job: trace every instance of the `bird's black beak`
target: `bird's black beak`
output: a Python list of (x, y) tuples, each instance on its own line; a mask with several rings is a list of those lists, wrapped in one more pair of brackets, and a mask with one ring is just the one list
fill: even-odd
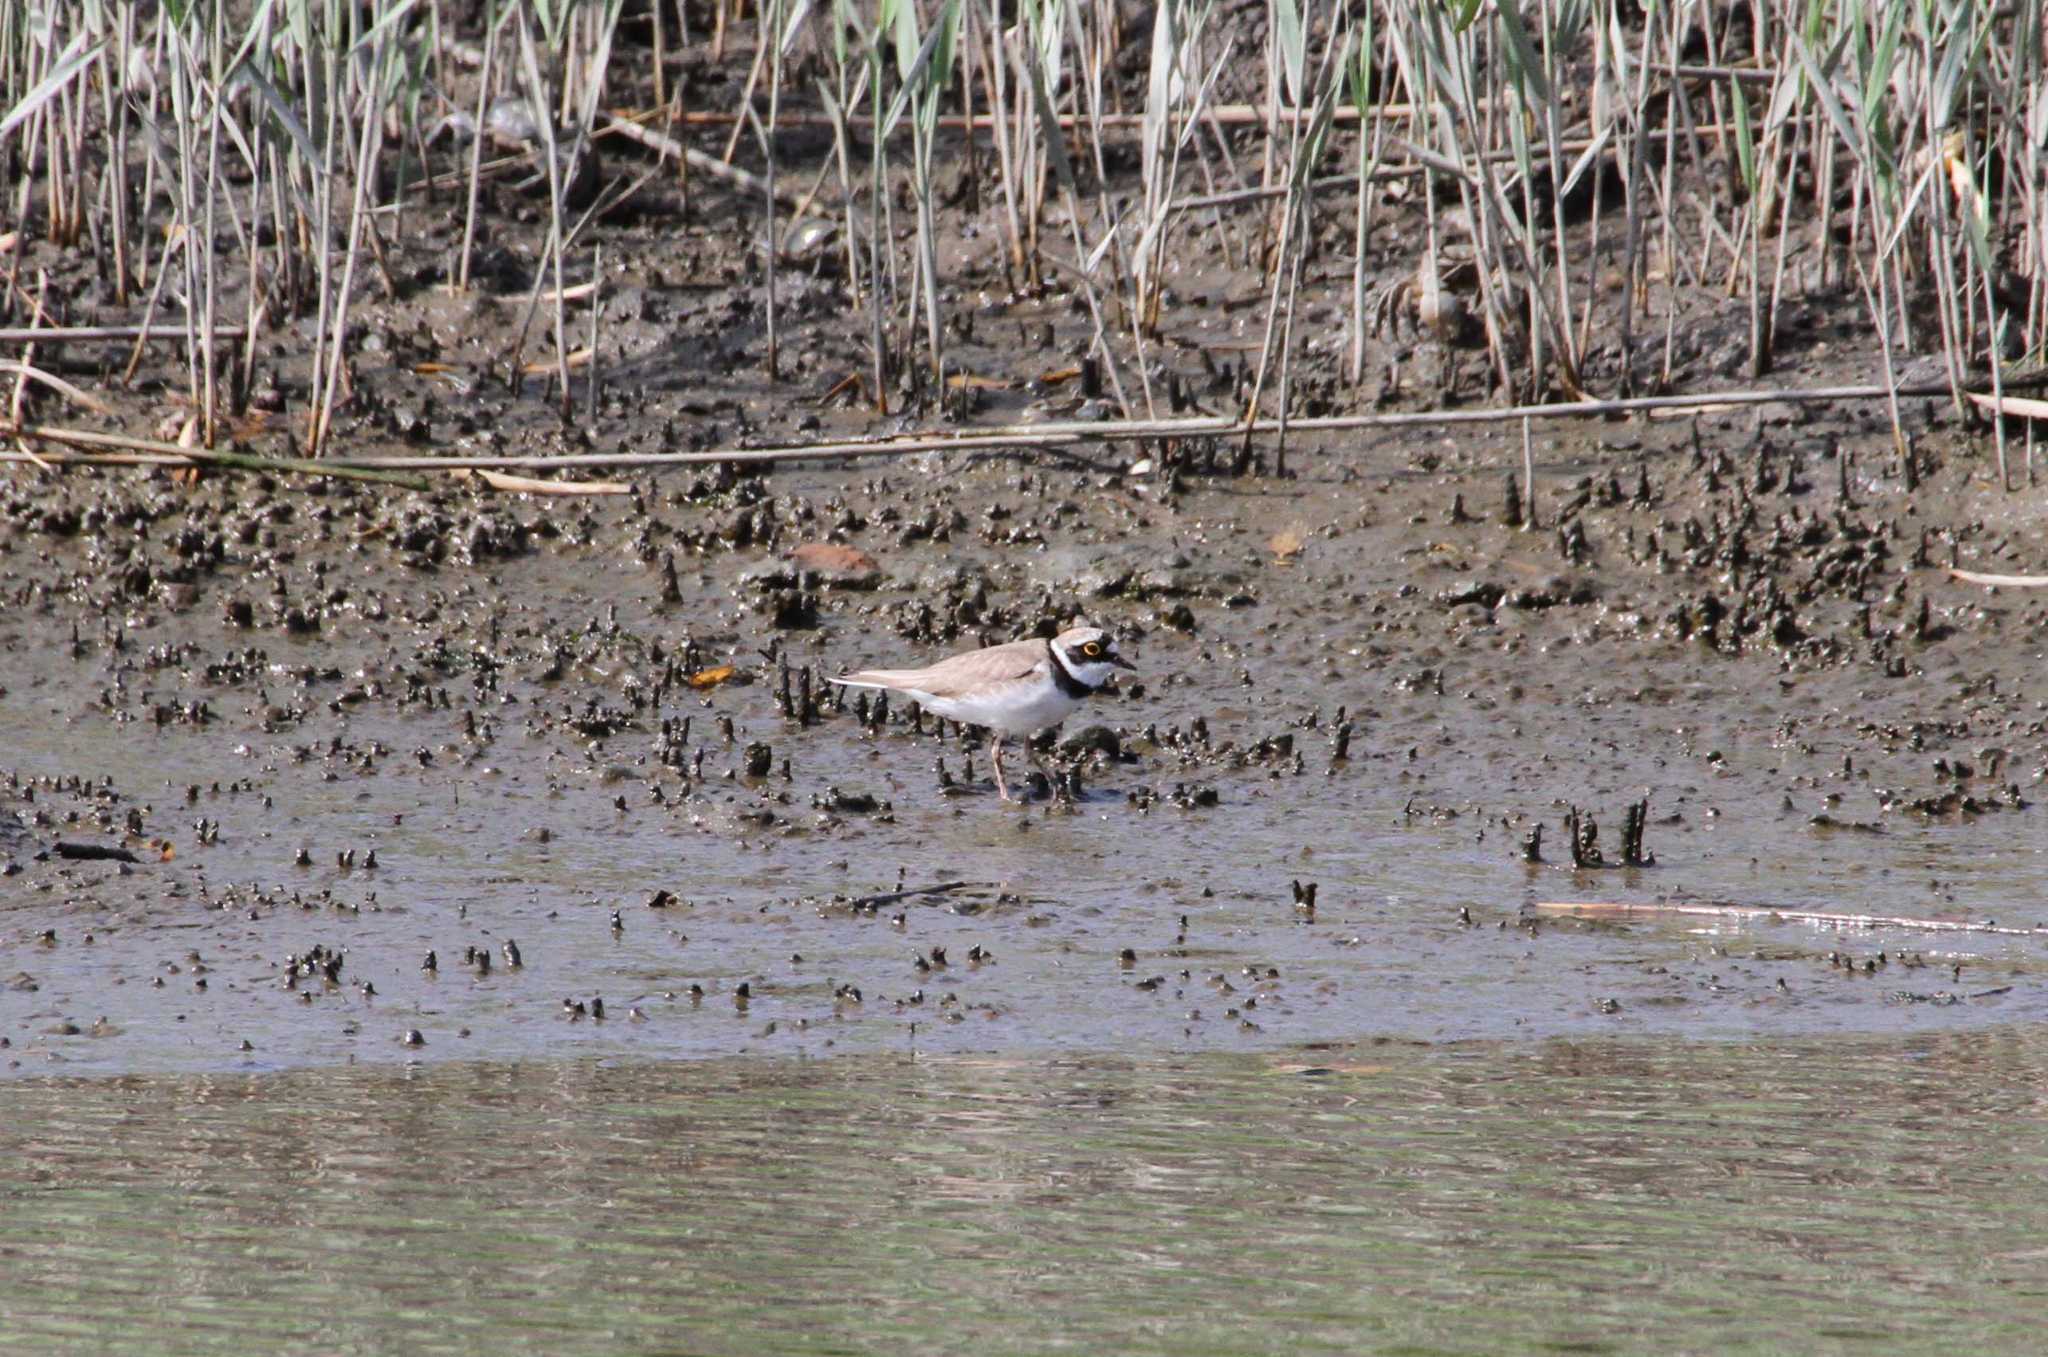
[(1109, 662), (1115, 667), (1135, 672), (1136, 666), (1115, 652), (1110, 652), (1107, 657)]

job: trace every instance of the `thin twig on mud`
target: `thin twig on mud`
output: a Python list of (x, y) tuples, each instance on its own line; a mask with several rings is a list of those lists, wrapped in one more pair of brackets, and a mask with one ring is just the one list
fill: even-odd
[(921, 896), (950, 893), (970, 889), (998, 889), (1001, 883), (982, 881), (952, 881), (886, 893), (857, 897), (850, 902), (851, 907), (865, 909)]
[(1525, 907), (1532, 910), (1589, 917), (1605, 917), (1635, 915), (1713, 918), (1731, 922), (1786, 922), (1845, 928), (1897, 927), (1930, 931), (2029, 936), (2048, 935), (2048, 928), (2011, 927), (1988, 922), (1966, 922), (1723, 904), (1693, 904), (1590, 901), (1533, 902)]

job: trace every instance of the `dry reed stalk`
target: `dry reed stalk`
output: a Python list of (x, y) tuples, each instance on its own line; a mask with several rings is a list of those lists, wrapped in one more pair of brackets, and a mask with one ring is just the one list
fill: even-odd
[(1924, 931), (2019, 936), (2048, 936), (2048, 928), (2023, 928), (1984, 923), (1966, 922), (1726, 904), (1684, 904), (1657, 902), (1547, 901), (1531, 903), (1524, 908), (1545, 913), (1568, 914), (1583, 917), (1651, 917), (1706, 918), (1735, 923), (1793, 923), (1832, 928), (1904, 928)]
[[(463, 234), (458, 256), (455, 285), (457, 292), (467, 294), (470, 286), (470, 268), (473, 257), (476, 220), (481, 181), (484, 132), (493, 87), (492, 76), (499, 27), (504, 16), (495, 0), (486, 5), (484, 21), (485, 35), (480, 62), (481, 70), (474, 109), (466, 192)], [(448, 51), (448, 44), (444, 43), (441, 50)]]
[[(673, 453), (471, 456), (368, 456), (332, 458), (334, 466), (376, 470), (430, 470), (462, 467), (559, 470), (598, 467), (681, 467), (722, 463), (757, 464), (962, 451), (1066, 450), (1098, 443), (1232, 437), (1246, 431), (1243, 422), (1226, 418), (1178, 418), (1161, 420), (1081, 421), (996, 427), (961, 433), (888, 436), (779, 446)], [(1885, 385), (1713, 393), (1606, 401), (1566, 402), (1534, 406), (1292, 418), (1285, 426), (1296, 433), (1336, 433), (1362, 430), (1498, 423), (1541, 418), (1606, 418), (1619, 414), (1750, 405), (1773, 402), (1827, 402), (1889, 399), (1892, 390)], [(42, 426), (26, 426), (0, 431), (61, 444), (185, 453), (179, 446), (116, 434)], [(1945, 384), (1901, 388), (1898, 395), (1928, 397), (1946, 394)], [(1253, 421), (1254, 433), (1277, 433), (1280, 420)]]

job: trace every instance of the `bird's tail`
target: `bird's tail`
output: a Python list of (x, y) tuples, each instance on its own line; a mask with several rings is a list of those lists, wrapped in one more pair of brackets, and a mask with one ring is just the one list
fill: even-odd
[(847, 688), (915, 688), (924, 675), (924, 669), (861, 669), (856, 673), (844, 673), (831, 682)]

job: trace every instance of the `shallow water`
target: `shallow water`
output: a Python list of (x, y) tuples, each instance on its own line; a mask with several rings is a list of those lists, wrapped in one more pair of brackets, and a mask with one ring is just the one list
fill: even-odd
[[(1479, 842), (1473, 820), (1404, 815), (1400, 788), (1372, 785), (1373, 770), (1275, 781), (1207, 812), (1133, 812), (1109, 791), (1074, 814), (900, 791), (893, 822), (760, 837), (692, 825), (749, 793), (717, 791), (690, 808), (620, 814), (610, 786), (536, 787), (533, 772), (384, 772), (366, 789), (324, 781), (318, 769), (276, 763), (262, 780), (275, 805), (244, 792), (224, 815), (238, 837), (158, 865), (72, 865), (63, 892), (15, 897), (58, 934), (47, 946), (18, 924), (6, 971), (33, 984), (0, 990), (4, 1067), (15, 1074), (285, 1068), (347, 1060), (552, 1059), (574, 1054), (699, 1058), (737, 1053), (1243, 1051), (1376, 1036), (1430, 1041), (1652, 1033), (1717, 1038), (1952, 1031), (2048, 1016), (2048, 992), (2037, 986), (2048, 938), (1661, 919), (1521, 922), (1515, 907), (1530, 899), (1689, 897), (2027, 923), (2043, 850), (1997, 822), (1969, 827), (1899, 825), (1878, 844), (1821, 842), (1766, 865), (1755, 849), (1813, 832), (1756, 818), (1725, 848), (1713, 822), (1653, 830), (1665, 867), (1583, 874), (1520, 864), (1498, 828)], [(811, 733), (803, 756), (834, 778), (868, 760), (868, 742), (837, 727)], [(376, 872), (286, 866), (297, 842), (375, 844)], [(348, 954), (341, 984), (281, 984), (281, 958), (320, 943)], [(888, 902), (870, 915), (831, 903), (834, 896), (890, 892), (965, 879), (972, 888)], [(933, 745), (885, 735), (873, 761), (922, 768)], [(1961, 867), (1966, 844), (1971, 907), (1924, 884)], [(568, 1020), (563, 1000), (605, 1000), (605, 1022)], [(1292, 906), (1291, 879), (1319, 883), (1313, 918)], [(495, 954), (484, 978), (460, 964), (469, 945)], [(680, 902), (657, 911), (643, 902), (666, 886)], [(508, 969), (500, 947), (515, 939), (524, 966)], [(937, 946), (949, 964), (920, 966)]]
[(2048, 1226), (2048, 1153), (2041, 1132), (2048, 1039), (2012, 1028), (1931, 1038), (1812, 1044), (1547, 1042), (1430, 1047), (1388, 1043), (1277, 1056), (1054, 1060), (910, 1056), (647, 1063), (586, 1060), (13, 1083), (0, 1129), (0, 1318), (10, 1346), (47, 1352), (240, 1351), (295, 1343), (330, 1352), (905, 1351), (1588, 1353), (1977, 1352), (2026, 1350), (2048, 1312), (2040, 1239)]

